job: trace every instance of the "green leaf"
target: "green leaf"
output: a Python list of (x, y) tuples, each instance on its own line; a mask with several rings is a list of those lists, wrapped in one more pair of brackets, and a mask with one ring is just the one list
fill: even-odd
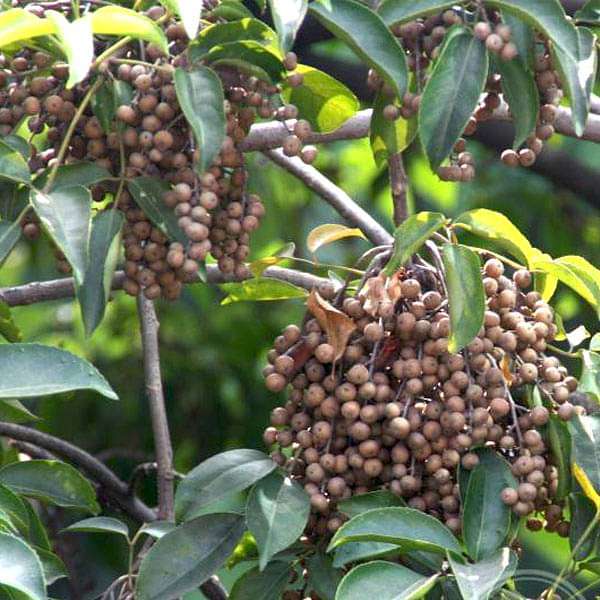
[(44, 526), (37, 512), (29, 502), (24, 502), (29, 518), (29, 531), (26, 539), (36, 548), (41, 548), (50, 551), (52, 550), (51, 544)]
[(496, 60), (495, 67), (501, 75), (502, 90), (510, 108), (515, 128), (515, 137), (512, 148), (518, 149), (530, 135), (534, 133), (536, 128), (540, 102), (538, 90), (535, 80), (532, 74), (520, 60), (507, 61), (503, 60)]
[(4, 140), (0, 139), (0, 179), (4, 179), (19, 183), (29, 184), (31, 179), (29, 168), (27, 162), (21, 153)]
[(580, 354), (582, 361), (582, 370), (578, 388), (579, 391), (590, 395), (594, 397), (596, 402), (600, 402), (600, 353), (583, 350), (581, 349)]
[(22, 423), (34, 421), (38, 421), (39, 419), (36, 415), (30, 412), (19, 400), (13, 399), (4, 399), (0, 401), (0, 421), (3, 421), (15, 423)]
[(92, 17), (88, 14), (71, 22), (69, 22), (63, 14), (53, 10), (49, 10), (44, 13), (55, 26), (60, 46), (67, 58), (69, 69), (69, 76), (66, 87), (70, 89), (87, 77), (94, 57), (94, 43), (92, 31)]
[(280, 600), (290, 577), (290, 565), (285, 562), (276, 561), (269, 564), (262, 573), (257, 567), (246, 572), (243, 576), (236, 580), (229, 596), (229, 600)]
[(321, 247), (342, 239), (350, 238), (350, 237), (366, 239), (364, 234), (359, 228), (350, 228), (344, 225), (338, 224), (325, 224), (316, 227), (309, 232), (306, 243), (309, 251), (314, 254)]
[(448, 560), (454, 574), (463, 600), (487, 600), (501, 588), (507, 580), (512, 577), (517, 567), (518, 561), (517, 557), (509, 548), (505, 547), (485, 559), (473, 564), (466, 563), (460, 556), (448, 553)]
[(238, 283), (228, 283), (220, 285), (221, 289), (228, 294), (221, 304), (226, 305), (234, 302), (247, 301), (271, 301), (307, 297), (308, 293), (305, 289), (296, 286), (286, 282), (263, 277), (248, 280)]
[(111, 291), (112, 281), (115, 271), (119, 254), (121, 238), (120, 234), (123, 222), (122, 213), (114, 209), (110, 209), (97, 214), (93, 220), (89, 250), (89, 263), (81, 286), (77, 286), (77, 294), (81, 309), (86, 335), (91, 335), (102, 320)]
[(571, 255), (556, 258), (554, 263), (565, 265), (581, 280), (582, 280), (593, 296), (597, 304), (600, 305), (600, 270), (584, 258), (580, 256)]
[(203, 173), (210, 165), (220, 150), (225, 134), (224, 96), (221, 82), (217, 75), (210, 69), (206, 67), (199, 67), (190, 73), (180, 68), (176, 69), (174, 79), (177, 96), (181, 108), (194, 132), (197, 145), (200, 153), (200, 157), (197, 169), (199, 173)]
[(571, 436), (567, 424), (563, 421), (555, 414), (551, 414), (547, 429), (549, 443), (553, 458), (553, 464), (557, 467), (558, 473), (558, 484), (555, 496), (556, 500), (562, 500), (566, 498), (570, 492), (572, 487), (571, 464)]
[(419, 110), (419, 134), (426, 154), (433, 169), (437, 168), (450, 154), (456, 142), (462, 134), (478, 103), (487, 78), (489, 61), (485, 45), (466, 28), (458, 26), (448, 34), (442, 50), (424, 90)]
[(394, 232), (394, 244), (393, 253), (384, 271), (386, 275), (390, 276), (408, 261), (432, 235), (442, 227), (446, 220), (443, 214), (431, 212), (421, 212), (407, 218)]
[(507, 217), (501, 213), (487, 209), (474, 209), (461, 214), (455, 221), (455, 225), (464, 229), (477, 236), (491, 241), (496, 245), (510, 253), (514, 258), (529, 266), (534, 250), (529, 241)]
[(207, 505), (200, 507), (186, 515), (186, 520), (190, 520), (197, 517), (210, 514), (225, 513), (242, 515), (246, 515), (246, 507), (248, 495), (247, 491), (243, 490), (228, 495)]
[(330, 558), (319, 550), (307, 559), (308, 582), (308, 586), (316, 592), (322, 600), (334, 600), (337, 588), (342, 577), (342, 572), (334, 567)]
[(423, 17), (432, 14), (438, 13), (457, 4), (457, 1), (441, 0), (415, 0), (400, 2), (397, 0), (384, 0), (379, 7), (378, 12), (383, 21), (389, 26), (410, 21), (418, 17)]
[(93, 390), (108, 398), (116, 400), (118, 397), (103, 376), (88, 362), (64, 350), (38, 344), (25, 344), (0, 345), (0, 362), (3, 366), (4, 372), (0, 382), (0, 398), (35, 397), (85, 389)]
[(0, 221), (0, 267), (21, 238), (22, 229), (20, 223), (17, 221), (12, 222), (8, 221)]
[(93, 517), (91, 518), (85, 519), (72, 524), (63, 530), (62, 532), (82, 532), (105, 533), (113, 533), (123, 536), (127, 539), (129, 539), (129, 531), (127, 525), (118, 519), (110, 517)]
[(138, 39), (142, 39), (155, 44), (162, 49), (164, 53), (168, 55), (168, 45), (166, 37), (160, 26), (151, 19), (136, 11), (120, 6), (103, 6), (92, 13), (92, 29), (94, 34), (117, 36), (121, 37), (128, 36)]
[[(585, 531), (595, 517), (597, 509), (593, 501), (588, 498), (585, 494), (578, 492), (570, 494), (569, 499), (569, 506), (571, 517), (570, 533), (569, 536), (571, 549), (572, 551), (582, 538)], [(585, 541), (579, 548), (575, 557), (577, 561), (582, 561), (594, 554), (594, 548), (600, 549), (600, 527), (597, 526)]]
[(337, 509), (349, 517), (352, 518), (369, 510), (377, 508), (384, 508), (396, 506), (406, 506), (404, 500), (391, 492), (387, 490), (377, 490), (372, 492), (356, 495), (349, 498), (340, 500), (337, 504)]
[(308, 4), (308, 0), (269, 0), (269, 5), (274, 24), (278, 35), (280, 48), (283, 53), (287, 52), (292, 48), (298, 31), (304, 20), (307, 10)]
[(406, 92), (408, 81), (408, 71), (404, 52), (396, 39), (378, 15), (365, 6), (353, 0), (329, 0), (325, 2), (311, 4), (309, 11), (314, 16), (336, 37), (350, 46), (350, 48), (372, 68), (376, 70), (393, 89), (398, 97), (402, 98)]
[(81, 186), (55, 189), (47, 194), (37, 190), (31, 190), (31, 203), (42, 224), (53, 241), (61, 250), (72, 267), (77, 282), (82, 282), (84, 277), (88, 262), (91, 216), (91, 194), (89, 190)]
[(221, 453), (208, 459), (192, 469), (178, 486), (175, 499), (175, 509), (178, 520), (185, 520), (191, 512), (238, 491), (244, 490), (267, 475), (277, 467), (269, 456), (259, 451), (247, 449), (239, 449)]
[(596, 492), (600, 492), (600, 415), (591, 415), (589, 416), (575, 416), (569, 423), (572, 441), (572, 461), (577, 464), (585, 473), (590, 481)]
[(501, 493), (504, 488), (509, 487), (516, 488), (518, 484), (511, 472), (509, 464), (497, 453), (489, 453), (486, 461), (473, 469), (469, 476), (464, 504), (463, 517), (463, 537), (469, 556), (474, 560), (478, 561), (494, 555), (505, 543), (510, 528), (511, 518), (511, 509), (501, 500)]
[(224, 18), (227, 21), (233, 21), (245, 18), (253, 18), (254, 16), (252, 12), (247, 8), (244, 5), (240, 0), (222, 0), (217, 7), (211, 10), (209, 14), (212, 17)]
[(17, 493), (62, 507), (79, 509), (88, 512), (97, 513), (101, 510), (96, 501), (96, 495), (90, 482), (73, 467), (66, 463), (54, 460), (32, 460), (10, 464), (0, 469), (0, 482)]
[(0, 533), (0, 584), (24, 595), (27, 600), (47, 600), (44, 577), (40, 561), (33, 549), (22, 540), (6, 533)]
[(141, 563), (136, 584), (136, 597), (140, 600), (164, 600), (176, 598), (198, 587), (222, 566), (242, 535), (244, 528), (244, 519), (238, 516), (225, 514), (203, 516), (179, 526), (159, 539), (150, 550)]
[(91, 102), (92, 110), (99, 122), (105, 134), (109, 133), (112, 129), (114, 119), (116, 112), (114, 92), (114, 82), (107, 80), (101, 85), (93, 96)]
[(160, 0), (165, 7), (171, 11), (179, 15), (188, 38), (192, 40), (196, 37), (200, 24), (203, 5), (202, 1), (178, 0)]
[(444, 553), (448, 550), (460, 552), (460, 545), (450, 530), (433, 517), (414, 509), (401, 507), (393, 507), (370, 510), (358, 515), (346, 523), (336, 532), (329, 545), (328, 552), (346, 543), (356, 541), (369, 541), (384, 542), (397, 545), (400, 551), (404, 552), (415, 549), (440, 553)]
[(511, 28), (511, 40), (517, 48), (518, 54), (517, 58), (529, 71), (534, 72), (535, 33), (530, 26), (510, 12), (502, 11), (502, 21)]
[(376, 598), (380, 600), (413, 600), (424, 597), (429, 590), (433, 587), (439, 575), (437, 574), (431, 577), (425, 577), (401, 565), (383, 561), (374, 561), (354, 567), (342, 580), (335, 596), (336, 600), (363, 600), (367, 598)]
[(283, 86), (282, 95), (286, 102), (297, 106), (300, 115), (311, 123), (313, 131), (324, 133), (336, 130), (359, 110), (360, 104), (353, 92), (342, 83), (326, 73), (310, 66), (299, 65), (296, 71), (303, 75), (302, 85), (295, 87), (291, 87), (284, 82)]
[[(74, 164), (60, 166), (57, 170), (56, 177), (52, 185), (51, 191), (55, 191), (61, 188), (70, 188), (76, 186), (87, 188), (107, 179), (111, 177), (111, 173), (105, 168), (97, 165), (91, 162), (82, 161)], [(39, 190), (46, 185), (50, 171), (46, 170), (40, 176), (36, 177), (34, 184)]]
[(167, 208), (162, 199), (165, 192), (169, 191), (170, 187), (167, 183), (160, 179), (155, 177), (137, 177), (128, 182), (128, 189), (138, 205), (152, 222), (156, 226), (172, 241), (177, 241), (183, 244), (187, 244), (188, 240), (178, 224), (178, 220), (172, 209)]
[(590, 105), (591, 95), (596, 77), (597, 66), (596, 37), (589, 29), (581, 27), (577, 29), (578, 54), (574, 56), (560, 46), (552, 46), (552, 52), (556, 66), (559, 72), (565, 93), (570, 102), (575, 133), (578, 137), (583, 134), (588, 117)]
[(334, 554), (333, 564), (335, 568), (342, 568), (350, 564), (369, 559), (389, 557), (397, 556), (398, 547), (394, 544), (381, 542), (360, 541), (362, 542), (350, 542), (335, 549)]
[(140, 529), (138, 533), (144, 533), (156, 539), (159, 539), (176, 528), (176, 526), (174, 523), (166, 521), (155, 521), (153, 522), (144, 524)]
[(483, 325), (486, 306), (486, 298), (481, 277), (479, 256), (465, 246), (450, 244), (446, 244), (442, 249), (442, 255), (445, 271), (451, 328), (448, 352), (457, 352), (470, 343), (477, 335)]
[(33, 548), (41, 563), (45, 581), (48, 586), (62, 578), (68, 578), (68, 573), (66, 567), (60, 557), (54, 553), (45, 549), (33, 546)]
[(592, 24), (597, 24), (600, 20), (600, 3), (596, 0), (588, 0), (588, 2), (580, 9), (575, 13), (575, 18), (579, 21), (584, 21), (588, 22)]
[(4, 301), (0, 300), (0, 333), (8, 342), (18, 342), (22, 340), (22, 333), (14, 321), (10, 308)]
[(252, 273), (255, 277), (259, 278), (269, 266), (274, 266), (294, 256), (295, 250), (295, 244), (292, 242), (286, 244), (278, 250), (272, 255), (260, 258), (253, 261), (248, 265)]
[(0, 484), (0, 510), (7, 514), (14, 525), (22, 534), (26, 535), (29, 529), (29, 515), (24, 501), (8, 487)]
[(189, 49), (191, 59), (195, 61), (208, 54), (213, 47), (223, 44), (239, 41), (254, 41), (273, 49), (277, 49), (277, 36), (275, 32), (265, 24), (257, 19), (251, 18), (245, 18), (240, 20), (224, 23), (219, 23), (206, 27), (201, 31), (196, 39), (190, 44)]
[(310, 510), (310, 499), (300, 485), (276, 470), (255, 485), (249, 494), (246, 512), (246, 519), (249, 530), (255, 538), (259, 553), (259, 566), (262, 571), (274, 555), (288, 547), (300, 537), (306, 525)]
[(55, 32), (55, 26), (51, 21), (37, 17), (30, 12), (20, 8), (5, 10), (0, 14), (0, 47), (8, 46), (17, 42), (51, 34)]
[(390, 156), (404, 151), (414, 140), (417, 134), (417, 121), (416, 117), (407, 120), (402, 118), (391, 121), (384, 117), (383, 111), (386, 106), (393, 103), (393, 99), (380, 90), (375, 98), (370, 126), (370, 139), (371, 149), (376, 163), (379, 168), (386, 163)]

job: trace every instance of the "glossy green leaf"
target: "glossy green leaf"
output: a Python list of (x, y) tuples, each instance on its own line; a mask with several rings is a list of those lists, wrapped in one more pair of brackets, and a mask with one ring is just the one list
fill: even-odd
[(426, 577), (401, 565), (383, 561), (374, 561), (354, 567), (342, 580), (338, 588), (335, 598), (337, 600), (363, 600), (367, 598), (376, 598), (380, 600), (414, 600), (424, 597), (433, 586), (438, 578), (437, 574), (431, 577)]
[(217, 6), (210, 11), (210, 16), (224, 19), (227, 21), (233, 21), (245, 18), (253, 18), (254, 16), (252, 12), (239, 0), (222, 0)]
[(0, 47), (8, 46), (14, 43), (42, 36), (49, 35), (55, 32), (55, 26), (50, 20), (38, 18), (30, 12), (20, 8), (14, 8), (0, 12)]
[(577, 29), (578, 54), (574, 56), (558, 45), (552, 47), (554, 62), (559, 72), (562, 85), (567, 97), (570, 102), (575, 133), (579, 136), (583, 134), (588, 117), (590, 105), (591, 95), (596, 77), (597, 67), (596, 36), (589, 29), (581, 27)]
[(14, 525), (22, 534), (27, 535), (29, 528), (29, 517), (25, 501), (8, 487), (0, 484), (0, 510), (7, 514)]
[(129, 531), (127, 525), (118, 519), (110, 517), (94, 517), (85, 519), (72, 524), (63, 530), (63, 532), (108, 533), (117, 534), (123, 536), (127, 539), (129, 538)]
[(153, 522), (144, 524), (139, 531), (140, 533), (144, 533), (156, 539), (159, 539), (176, 528), (176, 526), (174, 523), (166, 521), (155, 521)]
[(528, 240), (520, 231), (506, 216), (501, 213), (487, 209), (474, 209), (461, 214), (455, 221), (456, 226), (463, 228), (477, 236), (491, 241), (497, 246), (507, 251), (525, 265), (529, 265), (534, 250)]
[(161, 0), (161, 2), (166, 8), (179, 15), (184, 28), (189, 39), (192, 40), (196, 37), (200, 24), (203, 7), (203, 2), (200, 0)]
[(192, 469), (178, 486), (175, 501), (175, 509), (178, 520), (185, 520), (192, 511), (238, 491), (244, 490), (267, 475), (275, 469), (276, 465), (269, 456), (259, 451), (247, 449), (239, 449), (221, 453), (208, 459)]
[(22, 594), (28, 600), (47, 600), (44, 577), (40, 561), (33, 549), (22, 540), (6, 533), (0, 533), (0, 585)]
[(384, 508), (398, 506), (406, 506), (404, 500), (398, 496), (387, 490), (378, 490), (357, 495), (341, 500), (337, 502), (337, 509), (346, 515), (351, 518), (370, 510), (377, 508)]
[(579, 383), (578, 390), (592, 396), (598, 402), (600, 402), (600, 353), (581, 349), (580, 354), (582, 361), (582, 370)]
[(569, 265), (555, 261), (536, 259), (532, 266), (537, 270), (555, 277), (562, 283), (568, 286), (596, 309), (600, 311), (600, 290), (592, 280), (588, 278), (587, 274), (583, 273), (583, 277), (574, 271)]
[(60, 557), (54, 553), (45, 549), (33, 546), (33, 548), (41, 563), (45, 581), (48, 586), (61, 579), (69, 577), (66, 567)]
[(77, 286), (77, 295), (80, 305), (86, 334), (90, 336), (102, 320), (111, 291), (112, 281), (119, 255), (121, 238), (120, 234), (123, 222), (122, 213), (114, 209), (110, 209), (97, 214), (93, 220), (89, 250), (89, 263), (81, 286)]
[(246, 18), (226, 23), (218, 23), (204, 28), (189, 47), (190, 56), (194, 61), (199, 59), (208, 53), (214, 47), (222, 44), (239, 41), (254, 41), (271, 48), (275, 50), (277, 43), (277, 34), (263, 22), (253, 18)]
[(0, 345), (0, 362), (3, 366), (3, 376), (0, 380), (0, 397), (9, 399), (41, 396), (86, 389), (93, 390), (110, 399), (119, 398), (102, 375), (88, 362), (64, 350), (38, 344), (19, 344)]
[(415, 0), (400, 2), (397, 0), (384, 0), (378, 9), (378, 13), (385, 23), (389, 26), (410, 21), (418, 17), (422, 17), (441, 12), (457, 4), (455, 1), (443, 0)]
[(283, 281), (262, 277), (245, 281), (238, 283), (227, 283), (220, 286), (228, 295), (222, 302), (223, 305), (243, 301), (269, 301), (299, 298), (304, 298), (308, 296), (308, 292), (304, 289)]
[(463, 511), (463, 538), (469, 555), (472, 559), (477, 561), (490, 557), (505, 545), (511, 522), (511, 508), (503, 503), (501, 497), (502, 490), (507, 487), (517, 488), (517, 482), (512, 474), (509, 463), (496, 453), (489, 453), (488, 458), (485, 463), (479, 464), (469, 475)]
[(435, 232), (439, 230), (444, 224), (446, 220), (444, 216), (440, 213), (428, 212), (421, 212), (407, 218), (394, 232), (394, 244), (393, 253), (384, 270), (384, 274), (391, 275), (407, 262)]
[(222, 566), (242, 535), (244, 528), (244, 520), (240, 516), (224, 514), (202, 516), (179, 526), (159, 539), (144, 558), (141, 563), (136, 584), (136, 597), (140, 600), (168, 600), (176, 598), (198, 587)]
[(144, 212), (147, 217), (172, 241), (177, 241), (183, 244), (187, 244), (187, 239), (184, 233), (178, 225), (178, 220), (172, 209), (166, 207), (162, 199), (163, 196), (170, 188), (167, 183), (160, 179), (155, 177), (137, 177), (128, 182), (128, 188), (137, 204)]
[(394, 544), (383, 542), (359, 541), (361, 542), (350, 542), (339, 547), (334, 550), (333, 564), (335, 568), (342, 568), (350, 564), (369, 559), (392, 557), (397, 556), (398, 552), (398, 547)]
[(300, 115), (311, 123), (313, 131), (324, 133), (336, 130), (359, 110), (360, 104), (353, 92), (342, 83), (326, 73), (310, 66), (299, 65), (296, 71), (303, 75), (303, 84), (296, 87), (291, 87), (284, 83), (282, 94), (285, 101), (298, 107)]
[(22, 229), (18, 221), (10, 222), (12, 221), (0, 221), (0, 267), (21, 238)]
[(518, 564), (518, 557), (506, 546), (487, 558), (473, 564), (466, 563), (460, 556), (449, 554), (448, 561), (453, 572), (463, 600), (488, 600), (503, 586), (505, 582), (513, 576)]
[(520, 60), (503, 61), (499, 60), (495, 62), (495, 67), (501, 75), (502, 90), (510, 108), (515, 128), (515, 136), (512, 148), (518, 149), (530, 135), (534, 133), (536, 128), (540, 103), (538, 89), (533, 75)]
[[(56, 176), (52, 185), (51, 191), (55, 191), (61, 188), (70, 188), (76, 186), (87, 188), (111, 177), (111, 173), (105, 168), (97, 165), (91, 162), (82, 161), (73, 164), (60, 166), (57, 170)], [(38, 189), (42, 189), (46, 184), (48, 179), (49, 171), (45, 170), (40, 176), (36, 177), (34, 184)]]
[(572, 461), (577, 464), (585, 473), (596, 491), (600, 493), (600, 415), (590, 415), (586, 416), (575, 416), (569, 423), (572, 441)]
[(190, 72), (180, 68), (175, 71), (174, 78), (178, 101), (194, 133), (200, 157), (197, 167), (198, 172), (203, 173), (210, 165), (220, 150), (225, 134), (224, 96), (221, 82), (217, 75), (210, 69), (206, 67), (199, 67)]
[(228, 495), (206, 505), (204, 505), (186, 514), (186, 521), (200, 516), (210, 514), (225, 513), (242, 515), (246, 515), (246, 507), (248, 495), (248, 491), (242, 490)]
[[(569, 499), (569, 507), (571, 515), (571, 520), (569, 536), (571, 551), (578, 544), (587, 528), (595, 517), (597, 509), (593, 501), (588, 498), (584, 493), (579, 492), (570, 494)], [(575, 557), (577, 561), (584, 560), (594, 554), (594, 548), (600, 549), (600, 526), (596, 526), (591, 533), (579, 548)]]
[(593, 296), (597, 304), (600, 305), (600, 270), (583, 257), (571, 255), (556, 258), (555, 263), (567, 266), (580, 280), (582, 280)]
[(308, 579), (307, 583), (310, 588), (314, 589), (322, 600), (334, 600), (337, 588), (342, 577), (342, 571), (334, 567), (331, 559), (321, 551), (317, 551), (316, 553), (309, 557), (307, 561)]
[(52, 547), (46, 530), (36, 509), (35, 510), (30, 502), (24, 502), (29, 518), (29, 531), (26, 539), (36, 548), (41, 548), (52, 552)]
[(454, 145), (459, 138), (477, 106), (487, 78), (489, 59), (484, 44), (465, 27), (457, 27), (448, 34), (442, 50), (423, 93), (419, 111), (419, 134), (426, 154), (434, 170), (450, 155)]
[(229, 596), (229, 600), (280, 600), (290, 577), (290, 565), (285, 562), (276, 561), (269, 564), (262, 572), (257, 568), (249, 570), (236, 581)]
[(96, 495), (90, 482), (73, 467), (66, 463), (54, 460), (32, 460), (10, 464), (0, 469), (0, 482), (17, 493), (62, 507), (77, 509), (92, 513), (98, 513), (100, 508), (96, 501)]
[(94, 34), (117, 36), (121, 37), (128, 36), (138, 39), (142, 39), (155, 44), (162, 49), (165, 54), (168, 54), (168, 45), (166, 37), (163, 31), (159, 25), (151, 19), (136, 11), (120, 6), (109, 5), (100, 8), (92, 13), (92, 29)]
[(578, 10), (575, 14), (575, 18), (580, 21), (584, 21), (593, 24), (598, 24), (600, 21), (600, 2), (597, 0), (588, 0), (583, 7)]
[(528, 24), (512, 13), (504, 11), (501, 11), (503, 22), (510, 27), (511, 33), (511, 40), (517, 48), (518, 54), (517, 58), (522, 64), (526, 68), (533, 72), (534, 68), (535, 36), (533, 29)]
[(288, 547), (300, 537), (306, 525), (310, 510), (310, 499), (300, 485), (278, 471), (274, 471), (255, 485), (249, 494), (246, 512), (246, 519), (249, 530), (255, 538), (259, 552), (259, 566), (262, 571), (274, 555)]
[(28, 410), (19, 400), (13, 399), (4, 399), (0, 401), (0, 421), (15, 423), (19, 424), (40, 420), (37, 416)]
[(68, 90), (87, 77), (94, 57), (94, 43), (92, 31), (92, 17), (88, 14), (71, 22), (61, 13), (50, 9), (44, 15), (55, 25), (57, 38), (66, 57), (69, 67), (69, 76), (66, 86)]
[(483, 324), (486, 305), (486, 299), (480, 272), (481, 265), (478, 255), (464, 246), (451, 244), (446, 244), (442, 250), (442, 255), (448, 292), (448, 299), (451, 329), (448, 352), (457, 352), (470, 343), (477, 335)]
[(398, 97), (402, 98), (407, 89), (408, 79), (408, 72), (404, 52), (398, 42), (378, 15), (362, 4), (353, 0), (329, 0), (325, 2), (316, 2), (311, 5), (309, 11), (323, 25), (339, 39), (349, 45), (352, 50), (372, 68), (376, 70), (393, 89)]
[(0, 333), (8, 342), (18, 342), (22, 340), (22, 334), (14, 320), (9, 306), (4, 301), (0, 300)]
[(82, 282), (84, 277), (88, 262), (91, 221), (91, 194), (89, 190), (81, 186), (55, 189), (47, 194), (40, 191), (32, 190), (31, 201), (35, 211), (48, 234), (63, 253), (73, 269), (74, 275), (77, 282)]
[(308, 4), (308, 0), (268, 0), (272, 18), (278, 35), (280, 48), (283, 53), (287, 52), (292, 48), (297, 33), (304, 20), (307, 10)]
[(31, 179), (29, 168), (27, 162), (21, 153), (4, 140), (0, 139), (0, 179), (4, 179), (19, 183), (29, 184)]
[(551, 413), (547, 428), (548, 439), (553, 459), (553, 463), (556, 467), (558, 471), (558, 484), (555, 496), (557, 500), (562, 500), (566, 498), (570, 492), (572, 486), (571, 463), (571, 436), (567, 424), (558, 417), (559, 416)]
[(357, 541), (367, 541), (384, 542), (397, 545), (400, 552), (412, 550), (423, 550), (440, 553), (444, 553), (448, 550), (460, 552), (460, 545), (450, 530), (433, 517), (414, 509), (401, 507), (392, 507), (370, 510), (358, 515), (346, 523), (336, 532), (329, 545), (328, 551), (350, 542)]

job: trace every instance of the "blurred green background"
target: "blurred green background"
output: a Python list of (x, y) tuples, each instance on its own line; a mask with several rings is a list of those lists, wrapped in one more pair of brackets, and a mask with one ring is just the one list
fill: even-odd
[[(242, 447), (262, 448), (261, 432), (279, 398), (265, 390), (260, 373), (272, 341), (286, 324), (300, 321), (304, 310), (302, 301), (241, 303), (219, 306), (224, 294), (218, 287), (199, 284), (187, 287), (179, 303), (158, 303), (163, 374), (177, 470), (183, 473), (210, 455), (229, 448)], [(27, 340), (63, 347), (91, 360), (120, 394), (120, 402), (109, 402), (97, 396), (80, 393), (27, 403), (42, 419), (38, 428), (64, 438), (100, 456), (126, 480), (136, 464), (152, 458), (151, 428), (145, 400), (135, 300), (118, 292), (110, 304), (106, 318), (92, 338), (85, 340), (77, 305), (70, 300), (13, 309), (14, 315)], [(477, 154), (478, 176), (472, 184), (440, 183), (415, 149), (406, 156), (413, 210), (438, 210), (452, 217), (476, 206), (504, 212), (530, 238), (532, 244), (555, 256), (580, 253), (594, 264), (600, 263), (600, 194), (596, 203), (533, 171), (507, 169), (488, 148), (473, 141), (470, 148)], [(253, 241), (253, 258), (268, 256), (288, 242), (295, 242), (298, 256), (311, 259), (304, 240), (316, 224), (342, 222), (335, 212), (291, 176), (269, 163), (261, 154), (250, 157), (251, 187), (263, 197), (269, 213)], [(317, 166), (391, 229), (390, 197), (386, 173), (376, 169), (367, 140), (334, 143), (321, 151)], [(68, 598), (90, 598), (123, 571), (124, 551), (114, 539), (92, 536), (60, 536), (69, 567), (78, 574), (75, 583), (57, 588), (56, 596)], [(0, 287), (58, 277), (48, 243), (21, 244), (0, 272)], [(567, 543), (554, 534), (526, 535), (523, 567), (554, 571), (565, 557)], [(583, 322), (592, 334), (598, 329), (593, 311), (562, 286), (554, 299), (568, 331)], [(600, 146), (556, 136), (551, 143), (551, 153), (566, 153), (585, 168), (600, 164)], [(368, 247), (368, 242), (347, 239), (319, 251), (319, 261), (351, 266)], [(150, 477), (140, 488), (147, 502), (153, 503), (153, 481)], [(73, 516), (56, 515), (58, 526), (73, 520)], [(311, 269), (326, 276), (326, 269)]]

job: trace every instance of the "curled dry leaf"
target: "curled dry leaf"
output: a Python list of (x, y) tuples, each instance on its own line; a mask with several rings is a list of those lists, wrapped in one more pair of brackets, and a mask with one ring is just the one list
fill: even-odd
[(511, 386), (513, 382), (513, 377), (511, 369), (511, 361), (508, 355), (505, 354), (500, 362), (500, 366), (504, 375), (507, 385)]
[(335, 352), (335, 362), (339, 359), (345, 351), (350, 337), (356, 329), (356, 325), (352, 319), (344, 313), (333, 306), (319, 295), (317, 291), (313, 289), (310, 294), (307, 300), (307, 307), (317, 320), (322, 328), (327, 334), (329, 342), (333, 347)]
[(378, 275), (380, 276), (369, 278), (360, 292), (359, 297), (364, 300), (363, 309), (370, 315), (374, 317), (380, 316), (384, 318), (390, 316), (393, 312), (395, 305), (400, 298), (401, 294), (399, 279), (396, 274), (388, 278), (383, 274)]

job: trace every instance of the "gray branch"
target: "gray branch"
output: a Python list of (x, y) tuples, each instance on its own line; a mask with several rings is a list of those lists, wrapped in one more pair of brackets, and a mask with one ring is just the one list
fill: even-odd
[(408, 180), (404, 166), (401, 152), (389, 156), (388, 163), (390, 186), (393, 203), (394, 224), (397, 226), (404, 222), (408, 216)]

